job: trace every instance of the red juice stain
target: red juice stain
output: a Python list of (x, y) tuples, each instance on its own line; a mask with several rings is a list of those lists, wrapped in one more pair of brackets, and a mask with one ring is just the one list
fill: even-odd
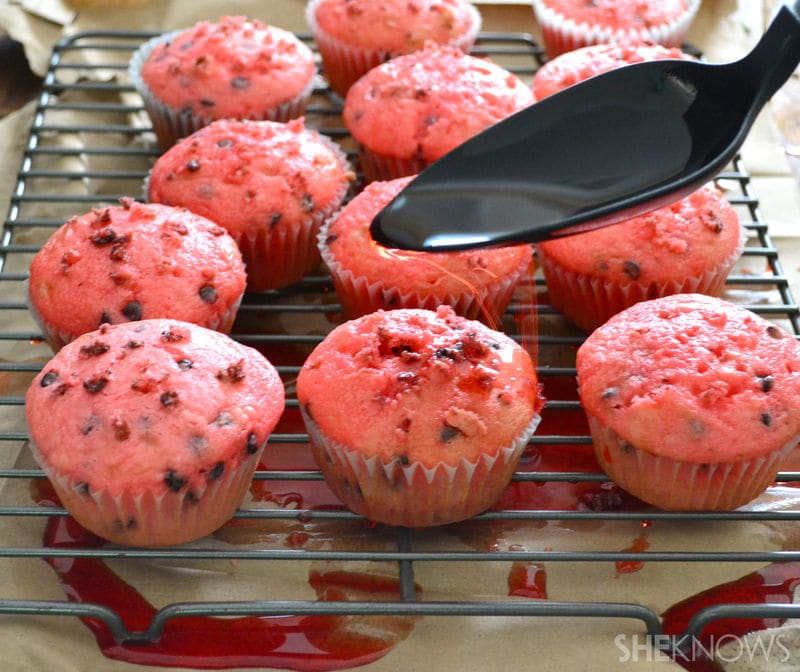
[[(627, 574), (636, 572), (640, 570), (644, 567), (644, 562), (640, 561), (625, 560), (615, 562), (617, 578), (621, 574)], [(644, 532), (634, 540), (631, 546), (622, 550), (625, 552), (643, 552), (649, 549), (650, 544)]]
[(547, 580), (546, 571), (543, 563), (533, 562), (514, 562), (509, 572), (508, 579), (509, 596), (513, 596), (541, 599), (547, 599)]
[[(764, 604), (768, 603), (791, 604), (795, 590), (800, 584), (800, 561), (772, 564), (740, 578), (703, 591), (671, 606), (662, 615), (662, 622), (665, 634), (679, 639), (686, 631), (692, 617), (705, 608), (720, 604)], [(687, 642), (688, 647), (686, 655), (673, 654), (674, 661), (692, 672), (720, 672), (719, 665), (707, 657), (702, 656), (703, 652), (715, 650), (715, 642), (729, 641), (734, 637), (741, 637), (752, 632), (780, 626), (785, 619), (767, 618), (739, 618), (735, 619), (720, 619), (710, 622), (699, 634), (696, 646), (692, 647), (691, 642)]]
[[(80, 619), (94, 635), (102, 653), (109, 658), (134, 664), (203, 669), (222, 669), (236, 667), (270, 667), (310, 672), (344, 669), (363, 665), (381, 658), (411, 633), (416, 619), (407, 617), (377, 616), (367, 617), (314, 615), (269, 617), (252, 616), (224, 618), (190, 616), (168, 619), (158, 640), (151, 643), (133, 643), (117, 642), (104, 622), (89, 617)], [(158, 611), (135, 588), (123, 580), (99, 558), (44, 558), (57, 574), (69, 601), (104, 605), (118, 614), (127, 629), (134, 632), (146, 630)], [(357, 572), (321, 572), (311, 570), (309, 580), (320, 601), (398, 599), (399, 587), (398, 579)], [(107, 543), (83, 528), (70, 517), (51, 517), (46, 526), (43, 543), (48, 548), (99, 548)], [(39, 480), (32, 483), (32, 496), (41, 505), (59, 505), (49, 481)]]

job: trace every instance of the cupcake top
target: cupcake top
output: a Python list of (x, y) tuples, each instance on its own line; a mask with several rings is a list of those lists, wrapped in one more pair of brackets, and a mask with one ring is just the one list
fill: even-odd
[(607, 43), (585, 47), (564, 53), (547, 62), (534, 74), (532, 88), (535, 99), (539, 100), (596, 75), (627, 65), (646, 61), (670, 59), (695, 60), (680, 49), (651, 44)]
[(184, 206), (213, 220), (231, 232), (237, 240), (242, 236), (255, 236), (266, 228), (274, 232), (294, 227), (316, 213), (338, 208), (354, 176), (343, 152), (328, 138), (305, 127), (302, 120), (293, 120), (287, 123), (243, 120), (218, 120), (180, 141), (157, 159), (148, 178), (148, 196), (151, 201)]
[(345, 99), (343, 120), (355, 140), (375, 152), (404, 159), (415, 157), (432, 162), (482, 130), (533, 102), (532, 92), (518, 77), (492, 62), (467, 55), (457, 49), (428, 43), (422, 50), (392, 59), (370, 70), (351, 87)]
[(204, 491), (207, 484), (261, 449), (284, 407), (284, 389), (275, 368), (259, 352), (239, 344), (224, 334), (176, 320), (146, 320), (136, 323), (109, 325), (83, 335), (60, 350), (34, 379), (26, 395), (25, 409), (33, 441), (44, 461), (57, 471), (69, 473), (89, 491), (102, 490), (112, 493)]
[(408, 53), (422, 47), (427, 39), (440, 44), (451, 44), (466, 34), (477, 33), (481, 20), (477, 10), (468, 0), (312, 0), (307, 9), (309, 24), (315, 25), (329, 36), (349, 45), (379, 49), (395, 54)]
[[(447, 306), (434, 311), (411, 309), (378, 311), (338, 326), (317, 346), (301, 369), (297, 383), (297, 396), (304, 409), (327, 438), (363, 452), (366, 459), (376, 454), (385, 464), (395, 459), (423, 464), (430, 469), (441, 462), (454, 464), (462, 458), (471, 461), (510, 445), (530, 423), (542, 406), (535, 368), (528, 353), (511, 338), (480, 323), (459, 317)], [(389, 434), (393, 441), (383, 440)]]
[(142, 65), (141, 80), (155, 97), (176, 110), (188, 110), (202, 118), (242, 118), (261, 117), (265, 112), (297, 97), (307, 89), (316, 72), (312, 51), (293, 34), (282, 29), (240, 16), (225, 16), (216, 22), (202, 21), (165, 39), (159, 38)]
[(320, 234), (324, 260), (337, 264), (357, 277), (381, 279), (402, 293), (414, 292), (423, 295), (433, 294), (438, 296), (459, 295), (470, 289), (479, 293), (484, 286), (532, 262), (532, 247), (528, 244), (452, 252), (427, 252), (400, 250), (385, 247), (374, 241), (369, 230), (370, 223), (377, 213), (395, 197), (413, 178), (407, 177), (383, 182), (372, 182), (343, 208), (337, 217), (331, 220)]
[(156, 204), (143, 204), (124, 198), (121, 205), (102, 208), (74, 217), (57, 229), (34, 257), (30, 265), (29, 296), (31, 304), (45, 322), (57, 326), (61, 331), (75, 335), (95, 330), (102, 324), (134, 321), (154, 317), (168, 317), (200, 324), (210, 324), (225, 317), (231, 307), (238, 304), (245, 287), (246, 275), (241, 255), (234, 240), (219, 225), (185, 209)]
[(538, 3), (572, 21), (576, 24), (587, 24), (591, 26), (599, 26), (613, 31), (620, 30), (648, 30), (654, 27), (672, 23), (684, 16), (695, 3), (691, 0), (537, 0)]
[(585, 409), (639, 450), (657, 450), (660, 456), (693, 463), (717, 463), (752, 459), (800, 437), (800, 413), (796, 412), (800, 391), (800, 346), (793, 337), (774, 324), (741, 307), (717, 298), (696, 294), (683, 294), (641, 302), (618, 314), (592, 333), (577, 352), (577, 365), (580, 394)]
[(709, 184), (677, 202), (646, 214), (613, 225), (539, 244), (539, 250), (568, 270), (623, 285), (633, 282), (646, 286), (650, 283), (662, 283), (678, 277), (697, 277), (740, 254), (743, 244), (743, 232), (736, 212), (715, 186)]

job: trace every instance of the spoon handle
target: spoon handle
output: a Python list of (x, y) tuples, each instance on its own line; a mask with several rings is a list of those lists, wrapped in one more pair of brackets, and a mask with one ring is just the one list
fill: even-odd
[(760, 105), (767, 101), (785, 82), (792, 74), (800, 61), (800, 0), (796, 0), (782, 6), (768, 28), (752, 51), (740, 61), (739, 66), (748, 73), (748, 78), (755, 88), (754, 93), (756, 105)]

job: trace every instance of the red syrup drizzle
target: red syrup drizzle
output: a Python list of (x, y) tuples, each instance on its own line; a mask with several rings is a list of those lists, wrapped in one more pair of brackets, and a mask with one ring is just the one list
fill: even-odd
[[(313, 672), (356, 667), (379, 659), (411, 633), (414, 618), (371, 617), (369, 634), (363, 634), (356, 616), (251, 616), (230, 618), (182, 617), (168, 620), (158, 641), (144, 644), (128, 644), (115, 641), (108, 627), (96, 618), (80, 618), (95, 637), (102, 653), (109, 658), (135, 664), (204, 669), (222, 669), (234, 667), (269, 667)], [(44, 558), (58, 576), (70, 602), (101, 604), (116, 612), (130, 631), (146, 630), (157, 610), (136, 589), (118, 576), (99, 558)], [(362, 573), (336, 571), (321, 572), (311, 570), (309, 581), (321, 601), (356, 599), (396, 598), (400, 592), (397, 579)], [(43, 543), (46, 548), (99, 548), (107, 543), (86, 530), (70, 517), (51, 517), (47, 523)], [(58, 501), (48, 481), (33, 481), (32, 496), (41, 505), (58, 506)]]
[(510, 596), (522, 597), (540, 599), (547, 599), (547, 577), (545, 567), (543, 563), (533, 562), (514, 562), (508, 576), (508, 587)]
[[(615, 562), (617, 577), (623, 574), (627, 574), (636, 572), (642, 569), (644, 565), (643, 561), (623, 560)], [(645, 532), (644, 532), (633, 541), (631, 546), (623, 550), (626, 552), (643, 552), (649, 549), (650, 545)]]
[[(702, 609), (719, 604), (762, 604), (769, 603), (792, 604), (794, 590), (800, 585), (800, 561), (770, 565), (730, 582), (714, 587), (690, 597), (668, 608), (661, 617), (665, 634), (678, 640), (685, 631), (692, 617)], [(713, 621), (706, 626), (698, 636), (696, 646), (689, 641), (683, 654), (673, 654), (673, 660), (691, 672), (721, 672), (721, 666), (703, 653), (715, 650), (715, 643), (731, 641), (732, 637), (741, 637), (749, 633), (780, 626), (784, 619), (739, 618)]]

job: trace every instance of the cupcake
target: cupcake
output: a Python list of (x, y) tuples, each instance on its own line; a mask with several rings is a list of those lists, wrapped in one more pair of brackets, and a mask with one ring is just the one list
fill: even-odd
[(534, 75), (532, 82), (532, 91), (537, 101), (591, 77), (623, 66), (641, 62), (670, 59), (695, 60), (694, 57), (679, 49), (650, 44), (616, 43), (603, 43), (589, 46), (565, 53), (545, 63)]
[(305, 127), (301, 119), (287, 123), (243, 120), (218, 120), (179, 142), (157, 159), (150, 173), (146, 190), (150, 201), (186, 207), (216, 222), (227, 230), (238, 243), (246, 263), (248, 290), (257, 291), (287, 286), (318, 267), (320, 261), (316, 237), (322, 222), (340, 209), (354, 176), (343, 152), (327, 137)]
[(371, 70), (351, 87), (346, 97), (343, 110), (343, 121), (358, 145), (362, 168), (367, 180), (385, 180), (415, 174), (474, 135), (533, 102), (532, 92), (518, 77), (492, 62), (467, 55), (454, 48), (427, 43), (422, 50), (397, 57)]
[(630, 42), (659, 44), (670, 47), (680, 47), (700, 5), (700, 0), (591, 0), (533, 0), (533, 10), (541, 31), (542, 39), (549, 58), (589, 45), (612, 42)]
[(784, 458), (800, 442), (800, 346), (790, 334), (748, 310), (711, 296), (691, 294), (666, 297), (639, 303), (612, 318), (590, 336), (578, 350), (576, 363), (581, 401), (588, 418), (597, 459), (605, 472), (622, 488), (649, 504), (668, 510), (730, 510), (742, 506), (762, 493), (773, 480)]
[(186, 209), (123, 199), (121, 205), (96, 209), (72, 218), (56, 230), (32, 260), (29, 271), (28, 302), (32, 315), (43, 331), (46, 340), (55, 351), (84, 333), (94, 331), (102, 324), (127, 322), (159, 317), (168, 317), (224, 332), (230, 331), (245, 289), (246, 276), (241, 254), (234, 240), (220, 226)]
[(537, 247), (551, 303), (579, 328), (588, 333), (619, 311), (640, 301), (678, 293), (700, 293), (716, 296), (722, 292), (726, 278), (743, 251), (745, 233), (736, 212), (715, 186), (709, 184), (673, 204), (614, 225), (542, 243)]
[(316, 70), (313, 52), (293, 34), (282, 29), (240, 16), (227, 16), (216, 22), (202, 21), (189, 28), (153, 38), (137, 50), (131, 60), (129, 71), (132, 82), (141, 95), (161, 147), (166, 149), (176, 141), (217, 119), (227, 118), (283, 121), (302, 116), (313, 89)]
[(267, 439), (284, 409), (284, 390), (276, 370), (262, 355), (225, 335), (186, 322), (156, 319), (101, 327), (74, 340), (59, 351), (36, 376), (26, 394), (25, 405), (33, 452), (66, 509), (81, 525), (102, 538), (125, 545), (160, 546), (189, 542), (212, 532), (228, 521), (242, 502)]
[(319, 236), (319, 247), (346, 316), (355, 317), (380, 309), (409, 308), (435, 309), (440, 305), (448, 305), (463, 317), (481, 320), (490, 324), (498, 323), (520, 279), (531, 272), (532, 247), (526, 244), (452, 252), (420, 252), (387, 248), (374, 241), (369, 230), (370, 223), (376, 214), (395, 197), (413, 178), (407, 177), (389, 181), (371, 183), (333, 218), (324, 225)]
[(419, 50), (428, 39), (438, 44), (449, 45), (466, 52), (472, 47), (481, 25), (481, 14), (468, 0), (345, 0), (311, 0), (306, 7), (306, 18), (319, 49), (325, 75), (332, 89), (343, 96), (357, 79), (374, 67), (393, 57)]
[(503, 492), (538, 421), (542, 404), (535, 368), (526, 350), (506, 335), (455, 315), (449, 307), (440, 307), (436, 312), (412, 309), (376, 312), (338, 326), (316, 347), (302, 367), (297, 382), (297, 396), (316, 460), (329, 486), (349, 509), (376, 522), (413, 527), (437, 525), (463, 520), (489, 508)]

